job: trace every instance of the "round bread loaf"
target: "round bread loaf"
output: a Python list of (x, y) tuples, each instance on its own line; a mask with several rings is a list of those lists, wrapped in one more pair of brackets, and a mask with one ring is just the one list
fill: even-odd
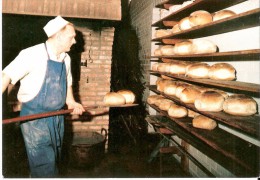
[(115, 92), (111, 92), (107, 93), (104, 97), (103, 101), (105, 105), (110, 106), (124, 105), (126, 102), (126, 100), (123, 95), (120, 94)]
[(186, 30), (191, 28), (190, 21), (189, 22), (189, 17), (184, 17), (186, 18), (181, 19), (178, 24), (179, 26), (179, 28), (181, 31)]
[(126, 101), (126, 104), (133, 104), (135, 100), (135, 95), (132, 91), (123, 89), (124, 90), (121, 90), (117, 91), (117, 93), (122, 95), (122, 97), (123, 95)]
[(201, 86), (196, 86), (194, 87), (202, 93), (206, 91), (209, 91), (213, 89), (211, 88), (209, 88)]
[(230, 10), (222, 10), (220, 11), (219, 11), (213, 14), (213, 21), (215, 21), (229, 17), (234, 16), (232, 15), (236, 15), (236, 13)]
[(175, 92), (175, 96), (179, 98), (180, 98), (180, 96), (183, 90), (188, 87), (192, 87), (192, 85), (184, 83), (180, 83), (176, 88)]
[(161, 56), (162, 55), (161, 50), (162, 49), (158, 48), (154, 50), (154, 56)]
[(255, 100), (251, 97), (247, 96), (243, 94), (234, 94), (236, 95), (231, 95), (225, 100), (223, 104), (223, 108), (224, 112), (225, 112), (232, 115), (245, 116), (249, 116), (255, 114), (257, 111), (257, 104)]
[(196, 112), (189, 109), (188, 110), (188, 117), (192, 117), (193, 118), (198, 115), (200, 114)]
[(183, 89), (180, 94), (180, 101), (184, 102), (185, 103), (194, 103), (195, 99), (200, 95), (200, 91), (193, 87), (188, 87), (184, 89)]
[(181, 31), (179, 27), (179, 24), (175, 24), (172, 29), (172, 33), (176, 33)]
[(164, 97), (160, 97), (156, 99), (155, 98), (154, 106), (155, 104), (158, 108), (162, 102), (162, 100), (167, 99)]
[(182, 8), (182, 5), (180, 4), (175, 4), (177, 5), (173, 5), (169, 7), (169, 12), (172, 12), (170, 13), (177, 11)]
[(174, 46), (170, 45), (165, 45), (160, 48), (162, 56), (163, 55), (174, 55)]
[(229, 97), (228, 93), (224, 91), (217, 89), (212, 89), (212, 91), (214, 91), (220, 94), (226, 99)]
[(217, 125), (216, 121), (215, 121), (212, 119), (202, 115), (199, 115), (195, 117), (192, 121), (192, 123), (193, 127), (203, 129), (209, 130), (213, 130)]
[(177, 86), (178, 86), (178, 83), (174, 83), (166, 85), (163, 92), (167, 95), (173, 95), (171, 96), (175, 95)]
[(186, 72), (187, 63), (183, 62), (175, 62), (171, 63), (171, 64), (169, 68), (169, 73), (174, 74), (185, 74)]
[(150, 95), (147, 99), (147, 103), (152, 105), (155, 104), (156, 99), (164, 97), (161, 95)]
[(192, 54), (192, 45), (193, 47), (192, 42), (193, 41), (187, 40), (183, 41), (182, 41), (175, 44), (174, 49), (174, 53), (177, 55), (185, 55)]
[(171, 64), (169, 63), (160, 63), (157, 68), (158, 71), (161, 72), (169, 73)]
[(156, 83), (157, 85), (157, 90), (161, 92), (163, 92), (165, 87), (167, 87), (165, 86), (175, 82), (172, 81), (167, 79), (159, 79), (159, 81), (158, 79)]
[(172, 104), (168, 110), (168, 114), (170, 117), (177, 118), (182, 118), (187, 116), (188, 112), (186, 108), (185, 107), (174, 104)]
[(219, 89), (209, 88), (200, 86), (196, 86), (197, 89), (202, 93), (203, 93), (207, 91), (214, 91), (220, 94), (226, 99), (228, 97), (228, 93)]
[(190, 14), (189, 19), (189, 20), (191, 27), (202, 25), (209, 23), (213, 21), (212, 15), (208, 12), (203, 10), (200, 10), (196, 11)]
[(165, 36), (172, 34), (172, 31), (167, 29), (158, 29), (160, 30), (156, 30), (155, 33), (155, 37), (157, 38)]
[(196, 63), (188, 65), (186, 69), (186, 74), (184, 75), (192, 78), (208, 78), (209, 67), (211, 67), (206, 63)]
[(154, 71), (158, 71), (158, 69), (157, 69), (160, 63), (156, 63), (152, 64), (151, 70)]
[(223, 110), (223, 104), (225, 100), (225, 99), (222, 95), (217, 92), (213, 91), (206, 91), (202, 93), (195, 99), (195, 100), (194, 104), (196, 109), (200, 111), (217, 112), (219, 112)]
[(227, 63), (217, 63), (213, 65), (209, 68), (209, 74), (208, 74), (210, 79), (219, 80), (234, 80), (236, 77), (236, 72), (235, 68), (231, 65)]
[(174, 102), (168, 99), (162, 99), (160, 105), (159, 104), (159, 109), (163, 110), (164, 111), (168, 111), (168, 110), (173, 103)]
[(196, 40), (192, 40), (192, 45), (191, 52), (194, 54), (212, 53), (213, 53), (217, 52), (217, 48), (216, 44), (215, 44), (212, 42), (208, 40), (204, 39), (194, 39)]

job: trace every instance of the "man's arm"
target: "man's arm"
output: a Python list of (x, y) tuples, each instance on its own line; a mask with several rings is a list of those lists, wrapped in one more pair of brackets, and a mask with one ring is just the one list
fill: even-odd
[(9, 76), (2, 72), (2, 95), (4, 93), (11, 81), (11, 78)]
[(74, 109), (72, 113), (72, 114), (76, 114), (81, 115), (85, 110), (81, 104), (76, 102), (74, 98), (73, 93), (72, 86), (69, 86), (67, 90), (66, 105), (67, 103), (68, 109)]

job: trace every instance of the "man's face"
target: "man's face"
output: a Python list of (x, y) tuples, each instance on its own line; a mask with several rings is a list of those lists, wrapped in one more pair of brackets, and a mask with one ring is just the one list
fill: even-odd
[(76, 42), (75, 38), (76, 34), (74, 27), (71, 25), (67, 25), (66, 29), (63, 31), (61, 36), (60, 43), (61, 48), (62, 46), (63, 52), (69, 52), (72, 45), (76, 43)]

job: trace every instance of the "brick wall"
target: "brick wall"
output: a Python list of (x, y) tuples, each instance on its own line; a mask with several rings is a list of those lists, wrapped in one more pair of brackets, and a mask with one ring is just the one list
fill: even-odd
[[(139, 40), (140, 47), (139, 54), (139, 58), (143, 67), (144, 71), (144, 75), (143, 82), (146, 82), (146, 84), (149, 84), (150, 80), (149, 69), (150, 71), (150, 66), (151, 46), (151, 39), (152, 37), (151, 28), (153, 13), (153, 9), (155, 5), (156, 4), (162, 1), (163, 0), (154, 0), (150, 1), (144, 0), (131, 0), (130, 6), (130, 10), (131, 24), (132, 28), (135, 29)], [(146, 89), (144, 96), (144, 102), (147, 97), (149, 93), (149, 89)]]
[[(80, 61), (81, 61), (79, 70), (81, 75), (77, 78), (75, 78), (74, 86), (74, 90), (75, 98), (82, 103), (83, 106), (99, 106), (103, 104), (103, 98), (106, 93), (110, 91), (111, 64), (112, 52), (112, 48), (114, 36), (114, 27), (100, 27), (100, 23), (92, 23), (90, 24), (86, 24), (76, 25), (76, 30), (80, 33), (84, 43), (82, 50), (80, 53)], [(101, 128), (108, 129), (109, 119), (108, 108), (101, 108), (103, 109), (91, 110), (92, 115), (94, 113), (99, 115), (89, 116), (85, 115), (81, 116), (68, 116), (67, 126), (66, 127), (74, 132), (95, 131), (100, 132)]]

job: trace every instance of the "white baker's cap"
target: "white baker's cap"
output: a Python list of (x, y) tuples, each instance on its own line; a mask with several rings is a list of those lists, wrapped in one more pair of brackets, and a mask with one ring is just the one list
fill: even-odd
[(64, 19), (60, 16), (57, 16), (57, 17), (49, 21), (44, 27), (45, 28), (43, 28), (48, 37), (50, 37), (56, 33), (68, 24), (69, 22)]

